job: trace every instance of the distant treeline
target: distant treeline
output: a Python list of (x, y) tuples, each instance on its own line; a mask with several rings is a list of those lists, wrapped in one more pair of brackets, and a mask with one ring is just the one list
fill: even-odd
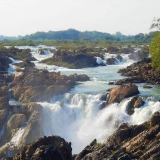
[(40, 32), (37, 32), (33, 34), (27, 35), (26, 36), (10, 37), (0, 36), (0, 40), (23, 40), (58, 40), (63, 41), (67, 40), (78, 41), (98, 41), (96, 42), (102, 41), (106, 41), (110, 42), (115, 43), (127, 42), (140, 44), (141, 43), (146, 43), (150, 42), (151, 38), (154, 36), (154, 32), (149, 32), (151, 33), (147, 34), (140, 33), (136, 35), (127, 35), (129, 36), (124, 35), (119, 32), (116, 32), (116, 34), (111, 34), (102, 32), (94, 31), (86, 31), (82, 32), (74, 29), (67, 29), (69, 30), (59, 31)]
[(129, 36), (124, 35), (119, 32), (115, 32), (117, 33), (113, 35), (111, 34), (102, 32), (94, 31), (87, 31), (81, 32), (77, 30), (73, 29), (67, 29), (69, 30), (61, 31), (57, 31), (41, 32), (37, 32), (33, 34), (29, 35), (27, 35), (24, 37), (23, 38), (27, 39), (36, 40), (40, 39), (47, 40), (92, 40), (101, 39), (111, 41), (138, 41), (144, 43), (150, 42), (150, 41), (153, 36), (153, 32), (146, 34), (140, 33), (136, 35), (127, 35)]

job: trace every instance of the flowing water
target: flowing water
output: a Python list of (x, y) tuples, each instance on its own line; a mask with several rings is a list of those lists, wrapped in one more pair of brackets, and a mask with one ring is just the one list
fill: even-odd
[[(68, 141), (72, 142), (73, 153), (78, 153), (87, 145), (96, 138), (100, 142), (104, 142), (108, 136), (110, 136), (118, 127), (121, 123), (125, 122), (129, 124), (138, 124), (142, 123), (148, 119), (155, 111), (160, 111), (160, 102), (158, 101), (160, 88), (158, 85), (152, 86), (152, 89), (145, 89), (141, 86), (144, 84), (137, 84), (139, 88), (140, 92), (140, 96), (145, 100), (145, 104), (141, 107), (135, 110), (134, 114), (131, 116), (126, 113), (126, 109), (130, 98), (125, 99), (119, 104), (115, 103), (108, 106), (102, 110), (100, 108), (102, 101), (99, 99), (102, 93), (107, 93), (107, 89), (115, 86), (113, 85), (109, 85), (107, 82), (117, 80), (124, 77), (117, 73), (118, 69), (123, 68), (132, 63), (133, 61), (129, 60), (127, 55), (122, 54), (124, 61), (116, 65), (109, 65), (104, 67), (100, 67), (79, 69), (69, 69), (61, 67), (53, 66), (55, 65), (49, 66), (38, 62), (41, 60), (52, 56), (55, 53), (47, 52), (43, 55), (39, 55), (37, 48), (32, 48), (32, 54), (38, 61), (34, 62), (37, 68), (42, 69), (48, 69), (48, 72), (59, 71), (63, 74), (68, 75), (76, 73), (79, 74), (87, 74), (91, 80), (86, 82), (79, 82), (70, 92), (63, 95), (54, 96), (51, 100), (50, 103), (46, 102), (37, 102), (42, 105), (43, 119), (43, 131), (45, 136), (54, 135), (58, 135)], [(17, 142), (18, 133), (11, 139)], [(19, 134), (20, 136), (24, 130), (19, 130)], [(105, 57), (112, 55), (106, 54)]]

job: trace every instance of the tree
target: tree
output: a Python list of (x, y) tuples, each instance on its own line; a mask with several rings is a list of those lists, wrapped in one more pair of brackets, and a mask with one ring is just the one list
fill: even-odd
[(151, 29), (157, 28), (157, 32), (158, 31), (160, 30), (160, 18), (155, 18), (154, 16), (153, 21), (150, 28)]
[(151, 56), (152, 63), (152, 67), (157, 70), (160, 70), (160, 34), (159, 33), (153, 38), (152, 38), (149, 49), (149, 52)]

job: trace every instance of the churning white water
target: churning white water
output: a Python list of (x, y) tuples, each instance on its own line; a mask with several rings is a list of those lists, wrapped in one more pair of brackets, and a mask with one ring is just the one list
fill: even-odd
[[(51, 53), (47, 53), (43, 55), (39, 55), (37, 48), (32, 48), (32, 55), (39, 61), (35, 62), (36, 68), (42, 69), (46, 69), (50, 72), (59, 71), (63, 74), (68, 75), (76, 73), (79, 74), (87, 74), (91, 80), (86, 82), (81, 82), (73, 88), (70, 92), (63, 95), (56, 96), (51, 99), (50, 103), (46, 102), (37, 102), (42, 105), (43, 119), (43, 131), (45, 136), (54, 135), (58, 135), (64, 138), (68, 141), (72, 143), (73, 153), (78, 153), (87, 145), (96, 138), (100, 142), (104, 142), (108, 136), (110, 136), (118, 127), (121, 123), (125, 122), (129, 124), (138, 124), (142, 123), (148, 119), (155, 111), (160, 111), (160, 102), (156, 102), (159, 98), (160, 87), (156, 85), (151, 89), (145, 89), (141, 86), (144, 84), (138, 84), (140, 92), (140, 96), (145, 100), (145, 104), (141, 107), (137, 109), (135, 109), (135, 113), (131, 116), (126, 113), (126, 111), (130, 98), (124, 99), (121, 103), (117, 104), (118, 103), (112, 104), (101, 110), (100, 106), (102, 102), (99, 98), (102, 93), (106, 93), (108, 88), (114, 87), (114, 85), (110, 86), (107, 82), (123, 78), (117, 73), (118, 69), (123, 68), (132, 63), (133, 61), (129, 60), (128, 55), (122, 54), (124, 60), (118, 65), (90, 68), (78, 69), (69, 69), (52, 65), (51, 66), (37, 62), (44, 59), (54, 55)], [(19, 137), (21, 137), (23, 130), (19, 130), (12, 141), (17, 142)], [(106, 54), (105, 56), (115, 56)]]
[(129, 121), (129, 117), (126, 113), (122, 111), (118, 104), (113, 104), (109, 106), (102, 110), (99, 109), (101, 102), (99, 99), (100, 94), (95, 95), (77, 94), (71, 94), (67, 93), (67, 94), (55, 97), (51, 103), (40, 103), (43, 107), (43, 127), (44, 135), (48, 136), (54, 134), (59, 135), (67, 140), (72, 142), (73, 153), (78, 153), (95, 138), (100, 142), (105, 141), (108, 136), (112, 134), (115, 129), (117, 128), (120, 123), (124, 122)]

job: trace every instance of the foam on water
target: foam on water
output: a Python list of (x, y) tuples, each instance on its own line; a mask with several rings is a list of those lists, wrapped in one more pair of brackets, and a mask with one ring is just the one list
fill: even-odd
[(108, 136), (112, 134), (115, 129), (117, 128), (120, 123), (124, 122), (129, 121), (129, 117), (126, 113), (122, 111), (121, 107), (117, 104), (113, 104), (109, 106), (102, 110), (99, 109), (101, 101), (99, 99), (100, 94), (96, 95), (74, 94), (75, 95), (69, 94), (65, 94), (64, 96), (60, 96), (53, 99), (51, 103), (39, 103), (43, 106), (42, 112), (43, 110), (43, 127), (44, 135), (48, 136), (54, 134), (59, 135), (67, 140), (72, 142), (73, 153), (78, 153), (95, 138), (100, 142), (105, 141)]
[(10, 142), (14, 144), (15, 145), (17, 145), (25, 130), (25, 127), (23, 127), (19, 129), (12, 138)]
[(140, 108), (135, 109), (135, 111), (133, 115), (131, 116), (131, 120), (132, 124), (140, 124), (148, 120), (151, 116), (151, 115), (157, 111), (159, 111), (160, 113), (160, 102), (158, 101), (159, 102), (149, 101), (148, 102), (146, 101), (145, 105)]
[(18, 67), (13, 64), (24, 62), (20, 60), (16, 60), (10, 57), (9, 58), (12, 62), (13, 63), (9, 64), (10, 67), (8, 69), (8, 73), (11, 74), (16, 73), (16, 68)]

